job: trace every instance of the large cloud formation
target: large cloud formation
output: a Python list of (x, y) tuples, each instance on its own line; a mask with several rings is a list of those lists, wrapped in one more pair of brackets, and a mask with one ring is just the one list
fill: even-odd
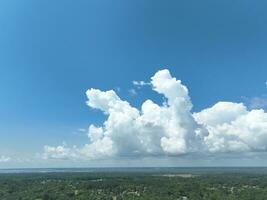
[(80, 148), (67, 148), (62, 146), (54, 147), (46, 146), (44, 155), (48, 158), (65, 158), (69, 155), (73, 157), (100, 158), (116, 156), (154, 156), (167, 155), (176, 156), (193, 153), (205, 153), (250, 152), (267, 151), (267, 113), (260, 109), (250, 110), (242, 103), (224, 102), (219, 102), (210, 108), (205, 109), (197, 113), (192, 113), (192, 103), (186, 86), (179, 80), (171, 76), (169, 71), (166, 69), (158, 71), (147, 85), (151, 85), (154, 91), (164, 96), (166, 100), (162, 105), (158, 105), (151, 100), (146, 100), (142, 105), (141, 110), (139, 110), (120, 98), (113, 90), (103, 91), (96, 89), (89, 89), (86, 93), (88, 99), (87, 103), (89, 107), (100, 110), (107, 116), (107, 120), (99, 127), (90, 124), (88, 136), (91, 142)]

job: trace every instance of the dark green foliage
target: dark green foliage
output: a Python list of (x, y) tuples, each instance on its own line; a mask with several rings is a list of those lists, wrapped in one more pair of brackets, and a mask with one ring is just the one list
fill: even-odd
[(190, 176), (182, 174), (173, 173), (169, 174), (165, 173), (145, 173), (139, 172), (123, 173), (115, 172), (105, 173), (40, 173), (10, 174), (0, 174), (0, 200), (69, 200), (73, 199), (82, 200), (135, 200), (192, 200), (267, 200), (267, 174), (263, 173), (201, 173)]

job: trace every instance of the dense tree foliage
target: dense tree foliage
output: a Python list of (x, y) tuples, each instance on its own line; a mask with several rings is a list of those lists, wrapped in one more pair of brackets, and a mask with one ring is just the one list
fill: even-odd
[(68, 200), (72, 199), (83, 200), (87, 199), (98, 200), (150, 200), (208, 200), (267, 200), (267, 173), (233, 173), (226, 172), (214, 173), (198, 173), (190, 174), (158, 172), (158, 173), (127, 172), (91, 173), (75, 173), (39, 173), (5, 174), (0, 174), (0, 199), (3, 200)]

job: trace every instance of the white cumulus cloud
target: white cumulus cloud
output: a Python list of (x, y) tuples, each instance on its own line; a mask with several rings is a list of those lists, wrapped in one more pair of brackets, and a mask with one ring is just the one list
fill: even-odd
[(209, 135), (204, 138), (206, 149), (211, 152), (233, 152), (256, 151), (267, 151), (267, 114), (261, 109), (256, 109), (249, 111), (243, 104), (239, 103), (223, 102), (219, 102), (212, 107), (204, 110), (199, 113), (194, 114), (196, 120), (208, 129)]
[(134, 108), (126, 101), (121, 100), (114, 91), (102, 91), (94, 89), (90, 89), (86, 92), (88, 99), (87, 103), (90, 107), (102, 110), (108, 116), (102, 127), (98, 127), (91, 125), (89, 129), (89, 138), (93, 141), (82, 150), (91, 158), (90, 154), (95, 155), (102, 155), (106, 153), (109, 156), (113, 155), (126, 156), (159, 155), (178, 155), (196, 151), (202, 146), (202, 138), (208, 133), (195, 121), (191, 112), (192, 105), (189, 97), (187, 88), (182, 83), (171, 76), (168, 70), (160, 70), (151, 79), (151, 85), (155, 91), (165, 96), (167, 103), (163, 105), (157, 105), (151, 100), (146, 100), (143, 104), (141, 110)]
[(64, 146), (53, 147), (45, 145), (44, 158), (60, 159), (73, 158), (85, 158), (92, 159), (116, 156), (158, 156), (169, 155), (176, 156), (193, 153), (204, 154), (208, 154), (237, 152), (254, 152), (267, 151), (267, 113), (260, 109), (255, 109), (249, 110), (243, 103), (225, 102), (219, 102), (209, 108), (204, 109), (197, 113), (192, 113), (192, 104), (187, 87), (174, 77), (172, 77), (169, 71), (167, 69), (156, 72), (149, 83), (134, 81), (133, 84), (139, 86), (150, 85), (154, 91), (164, 96), (166, 100), (161, 106), (149, 99), (143, 102), (140, 110), (132, 106), (126, 101), (121, 99), (114, 90), (104, 91), (92, 88), (87, 90), (86, 94), (88, 99), (87, 104), (91, 108), (100, 110), (105, 114), (107, 118), (101, 126), (90, 124), (88, 135), (88, 143), (81, 147), (68, 148)]

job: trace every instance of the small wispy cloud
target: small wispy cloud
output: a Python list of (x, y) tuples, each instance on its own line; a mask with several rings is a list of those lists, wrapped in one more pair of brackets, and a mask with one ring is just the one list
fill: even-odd
[(129, 89), (128, 91), (131, 96), (136, 96), (138, 94), (136, 90), (134, 89)]
[(133, 85), (138, 87), (139, 88), (147, 85), (151, 85), (151, 83), (143, 81), (135, 81), (135, 80), (131, 83), (133, 83)]
[(122, 91), (121, 90), (121, 88), (119, 87), (115, 87), (115, 90), (118, 92)]
[(42, 158), (46, 160), (51, 159), (65, 160), (72, 159), (77, 159), (79, 154), (77, 153), (76, 146), (71, 147), (67, 147), (67, 146), (63, 141), (63, 145), (61, 145), (54, 147), (46, 145), (44, 147), (44, 151), (42, 155)]
[(0, 163), (8, 162), (12, 159), (10, 157), (2, 155), (1, 157), (0, 155)]
[(250, 109), (263, 109), (267, 108), (267, 96), (263, 95), (264, 96), (256, 97), (251, 97), (253, 98), (246, 97), (242, 97), (242, 100), (243, 98), (246, 104), (247, 104)]
[(81, 132), (86, 132), (87, 130), (83, 128), (79, 128), (78, 131)]

